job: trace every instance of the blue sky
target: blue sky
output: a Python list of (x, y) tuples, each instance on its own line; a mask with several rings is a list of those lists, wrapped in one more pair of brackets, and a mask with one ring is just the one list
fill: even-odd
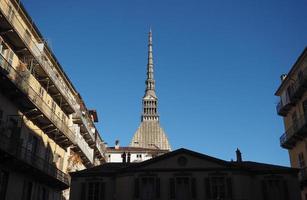
[(280, 83), (279, 76), (289, 70), (306, 45), (307, 37), (307, 22), (306, 1), (264, 0), (219, 1), (191, 0), (131, 0), (93, 1), (60, 0), (47, 1), (23, 0), (24, 5), (47, 40), (68, 75), (83, 97), (89, 108), (96, 108), (99, 113), (100, 121), (97, 125), (102, 136), (112, 147), (116, 139), (120, 139), (121, 145), (128, 145), (140, 122), (141, 108), (141, 99), (144, 94), (147, 58), (147, 33), (151, 25), (153, 32), (155, 75), (161, 123), (167, 133), (173, 149), (184, 147), (227, 160), (235, 157), (235, 151), (238, 146), (243, 154), (243, 159), (285, 165), (289, 165), (288, 152), (279, 146), (279, 138), (284, 131), (282, 118), (277, 116), (275, 107), (278, 100), (274, 93)]

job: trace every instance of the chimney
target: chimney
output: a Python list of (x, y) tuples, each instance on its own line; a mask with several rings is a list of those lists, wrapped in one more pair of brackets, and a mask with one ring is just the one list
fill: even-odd
[(122, 162), (125, 163), (126, 163), (126, 155), (125, 151), (122, 155)]
[(288, 74), (282, 74), (280, 77), (280, 78), (282, 82), (286, 79), (287, 75)]
[(237, 147), (236, 154), (237, 160), (235, 161), (239, 162), (242, 162), (242, 155), (239, 149)]
[(115, 149), (117, 149), (118, 150), (120, 146), (119, 141), (120, 140), (116, 140), (115, 143)]

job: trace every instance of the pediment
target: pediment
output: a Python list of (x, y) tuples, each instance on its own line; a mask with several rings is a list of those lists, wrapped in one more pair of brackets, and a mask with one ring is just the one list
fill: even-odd
[(139, 167), (146, 169), (175, 169), (179, 168), (184, 169), (205, 169), (224, 168), (228, 166), (229, 165), (227, 161), (222, 160), (202, 154), (197, 153), (189, 150), (184, 149), (180, 149), (175, 151), (174, 151), (147, 161), (143, 162)]

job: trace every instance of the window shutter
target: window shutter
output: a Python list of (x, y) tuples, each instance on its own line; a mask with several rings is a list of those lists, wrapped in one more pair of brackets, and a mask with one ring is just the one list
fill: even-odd
[(137, 178), (135, 178), (134, 183), (134, 196), (135, 198), (139, 198), (139, 179)]
[(264, 180), (262, 180), (261, 183), (263, 198), (263, 200), (267, 200), (267, 195), (268, 197), (267, 193), (267, 189), (266, 184)]
[(211, 192), (210, 179), (209, 178), (205, 178), (205, 183), (206, 197), (207, 199), (211, 198)]
[(197, 191), (196, 187), (197, 187), (196, 183), (196, 179), (194, 178), (192, 178), (191, 181), (191, 186), (192, 198), (195, 199), (197, 198)]
[(170, 190), (170, 199), (175, 199), (175, 195), (176, 197), (175, 192), (175, 182), (174, 178), (170, 178), (170, 184), (169, 182)]
[(156, 198), (160, 198), (160, 178), (156, 178), (156, 189), (155, 187), (156, 193)]
[(284, 200), (289, 200), (289, 194), (288, 185), (286, 180), (283, 181), (284, 187)]
[(232, 190), (233, 192), (232, 187), (232, 180), (229, 176), (226, 180), (227, 190), (227, 195), (230, 200), (231, 198), (232, 200), (233, 196)]
[(86, 183), (81, 183), (81, 199), (86, 199)]

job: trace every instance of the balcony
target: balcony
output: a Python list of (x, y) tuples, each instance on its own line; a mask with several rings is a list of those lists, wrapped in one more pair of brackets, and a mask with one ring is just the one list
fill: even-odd
[[(39, 80), (44, 87), (47, 88), (58, 104), (66, 114), (70, 114), (74, 112), (76, 107), (76, 103), (74, 97), (61, 77), (56, 71), (50, 61), (47, 60), (48, 57), (52, 57), (48, 51), (45, 51), (44, 42), (40, 41), (41, 43), (34, 41), (29, 33), (28, 29), (33, 29), (32, 25), (27, 29), (16, 13), (12, 11), (13, 4), (6, 0), (2, 0), (0, 6), (1, 15), (0, 20), (0, 32), (2, 36), (6, 38), (9, 43), (13, 45), (15, 53), (19, 54), (20, 57), (25, 56), (32, 56), (35, 61), (35, 65), (40, 67), (39, 73), (41, 78)], [(39, 40), (43, 40), (41, 37)]]
[(0, 87), (4, 94), (6, 94), (12, 101), (16, 103), (20, 110), (33, 122), (58, 144), (64, 148), (66, 148), (71, 145), (75, 143), (75, 135), (67, 125), (58, 116), (51, 108), (33, 88), (30, 80), (31, 74), (26, 70), (22, 71), (18, 71), (9, 64), (1, 54), (0, 57)]
[(79, 134), (79, 137), (77, 137), (77, 145), (74, 145), (72, 148), (73, 151), (79, 154), (81, 158), (83, 163), (87, 168), (95, 166), (94, 165), (94, 150), (88, 146), (88, 145), (84, 139)]
[(74, 123), (79, 124), (80, 126), (80, 130), (81, 134), (84, 138), (89, 144), (91, 146), (93, 146), (94, 145), (96, 140), (95, 133), (95, 127), (92, 125), (93, 123), (86, 112), (84, 111), (80, 111), (79, 109), (79, 111), (73, 114), (73, 119)]
[(302, 115), (296, 121), (280, 138), (280, 143), (281, 147), (288, 149), (292, 149), (295, 145), (297, 141), (302, 140), (307, 134), (307, 115)]
[(292, 106), (296, 105), (293, 102), (289, 101), (285, 103), (281, 100), (280, 101), (277, 105), (276, 108), (278, 115), (283, 116), (285, 117), (288, 113), (292, 107)]
[[(53, 165), (43, 158), (38, 156), (33, 152), (29, 150), (23, 146), (19, 139), (16, 138), (16, 132), (20, 131), (20, 128), (15, 128), (11, 137), (9, 137), (5, 132), (9, 129), (6, 127), (0, 127), (0, 139), (1, 143), (0, 148), (0, 158), (1, 164), (6, 165), (9, 167), (18, 171), (26, 173), (32, 176), (49, 185), (63, 189), (67, 189), (70, 184), (69, 176), (60, 170), (54, 165)], [(15, 135), (15, 139), (13, 138)]]
[(277, 113), (282, 116), (286, 116), (291, 108), (293, 106), (300, 100), (304, 93), (307, 89), (307, 68), (301, 72), (297, 79), (290, 87), (287, 91), (287, 99), (283, 101), (282, 98), (276, 107)]
[[(105, 161), (105, 156), (106, 148), (104, 143), (98, 135), (96, 142), (95, 149), (94, 147), (95, 154), (99, 160), (104, 161)], [(98, 132), (97, 134), (99, 134)]]

